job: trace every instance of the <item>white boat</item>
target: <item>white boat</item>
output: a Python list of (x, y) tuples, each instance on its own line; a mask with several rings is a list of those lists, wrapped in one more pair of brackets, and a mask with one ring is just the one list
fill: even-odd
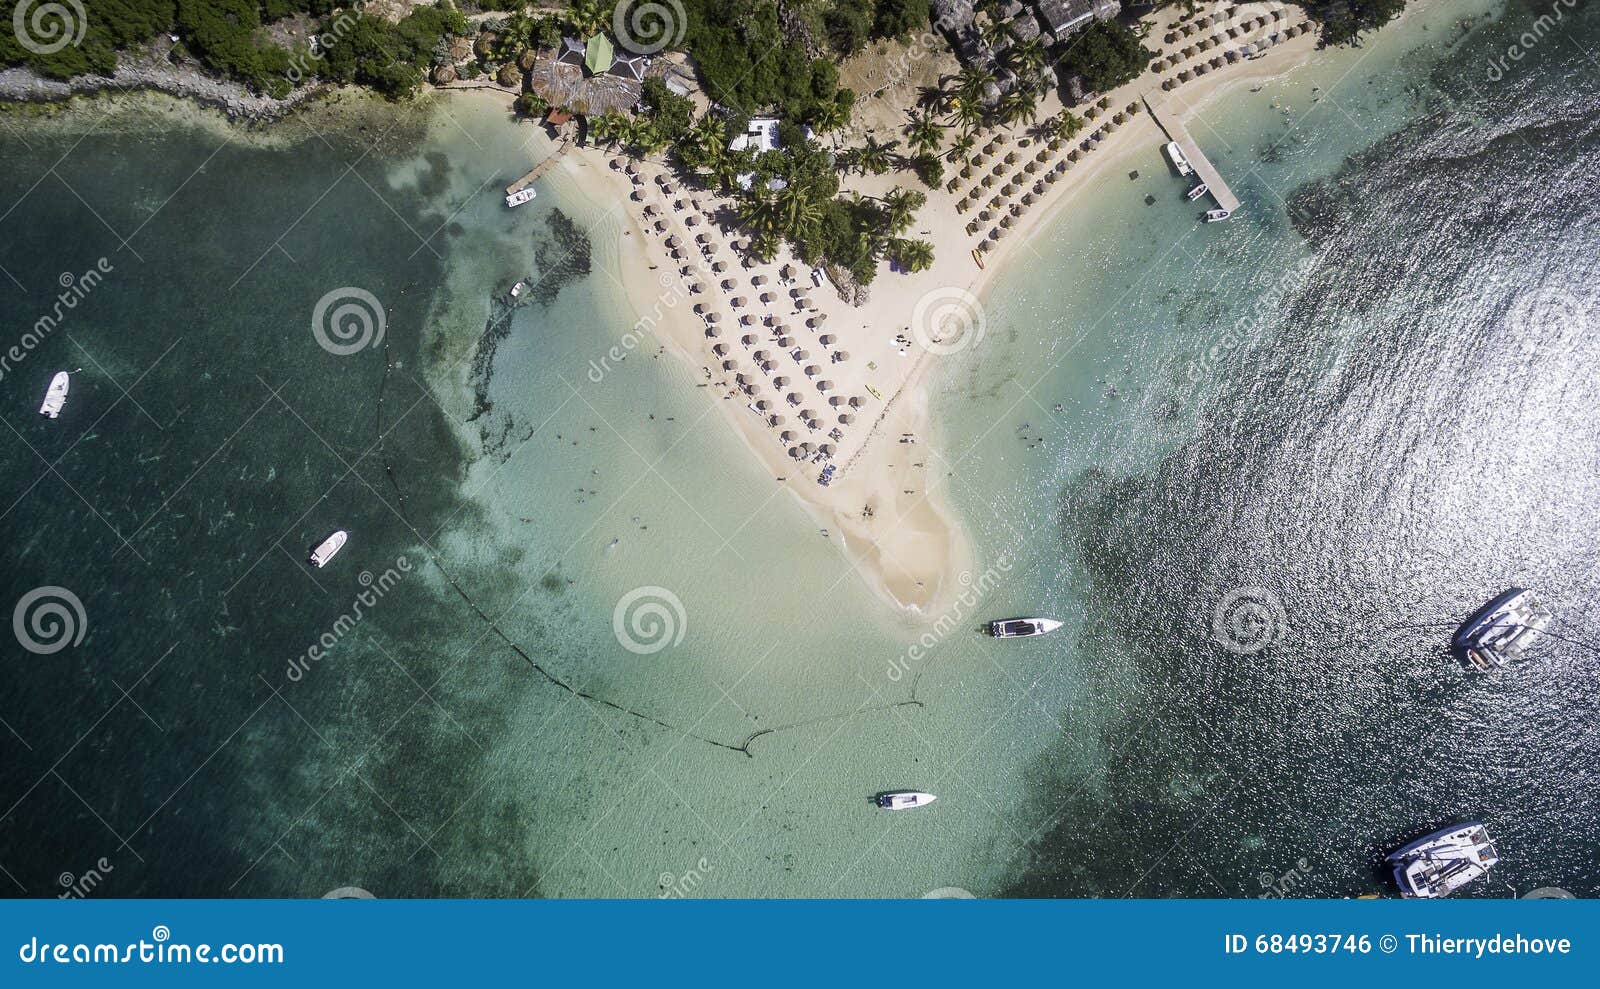
[(1209, 192), (1209, 187), (1205, 182), (1201, 182), (1189, 190), (1186, 195), (1187, 201), (1192, 202)]
[(53, 419), (57, 418), (65, 403), (68, 396), (70, 375), (65, 371), (60, 371), (55, 374), (48, 388), (47, 393), (39, 410), (41, 414)]
[(1513, 587), (1499, 595), (1472, 615), (1458, 630), (1452, 638), (1452, 651), (1460, 659), (1483, 671), (1490, 671), (1522, 658), (1543, 635), (1554, 615), (1527, 589)]
[(989, 634), (995, 638), (1026, 637), (1043, 635), (1062, 627), (1062, 622), (1047, 618), (1025, 617), (990, 622)]
[(1204, 218), (1206, 222), (1211, 223), (1224, 221), (1230, 218), (1231, 214), (1230, 210), (1223, 208), (1212, 209), (1207, 211)]
[(937, 799), (936, 795), (917, 791), (888, 791), (877, 795), (874, 799), (877, 806), (883, 809), (897, 810), (910, 809), (928, 805)]
[(314, 567), (323, 568), (340, 551), (347, 541), (348, 535), (344, 530), (339, 530), (329, 536), (312, 551), (309, 561)]
[(1469, 883), (1486, 875), (1498, 861), (1498, 854), (1483, 824), (1472, 821), (1453, 825), (1412, 842), (1389, 855), (1386, 860), (1392, 866), (1395, 880), (1403, 896), (1409, 898), (1440, 898), (1450, 895)]
[(510, 296), (513, 298), (519, 298), (526, 287), (525, 282), (519, 281), (514, 285), (510, 291)]
[(1186, 177), (1192, 174), (1193, 169), (1178, 143), (1174, 141), (1165, 145), (1165, 151), (1172, 164), (1179, 174)]
[(531, 186), (515, 192), (508, 194), (505, 199), (507, 207), (515, 207), (526, 203), (536, 198), (536, 190)]

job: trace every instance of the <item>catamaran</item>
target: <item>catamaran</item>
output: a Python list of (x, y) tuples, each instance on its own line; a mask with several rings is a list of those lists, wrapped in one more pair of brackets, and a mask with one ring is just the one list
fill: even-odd
[(1458, 659), (1482, 671), (1490, 671), (1522, 657), (1545, 633), (1545, 628), (1553, 619), (1552, 613), (1527, 589), (1513, 587), (1501, 593), (1473, 614), (1454, 634), (1451, 644), (1452, 651)]
[(536, 190), (531, 186), (509, 194), (505, 198), (507, 207), (515, 207), (526, 203), (536, 198)]
[(897, 810), (910, 809), (925, 806), (931, 803), (937, 799), (936, 795), (917, 791), (888, 791), (877, 795), (874, 799), (877, 806), (883, 809)]
[(1192, 174), (1193, 169), (1181, 148), (1175, 140), (1165, 145), (1165, 151), (1172, 164), (1180, 176), (1186, 177)]
[(1410, 843), (1390, 854), (1386, 860), (1392, 867), (1395, 880), (1403, 896), (1409, 898), (1441, 898), (1450, 895), (1469, 883), (1486, 875), (1498, 861), (1498, 854), (1483, 824), (1470, 821), (1447, 827)]
[(1047, 618), (1025, 617), (990, 622), (989, 635), (998, 638), (1039, 636), (1051, 632), (1061, 627), (1062, 622)]
[(331, 534), (312, 551), (309, 561), (314, 567), (321, 568), (333, 559), (346, 543), (348, 536), (344, 530), (339, 530)]
[(41, 414), (53, 419), (57, 418), (63, 407), (68, 396), (70, 376), (67, 371), (60, 371), (55, 374), (48, 388), (47, 393), (39, 410)]

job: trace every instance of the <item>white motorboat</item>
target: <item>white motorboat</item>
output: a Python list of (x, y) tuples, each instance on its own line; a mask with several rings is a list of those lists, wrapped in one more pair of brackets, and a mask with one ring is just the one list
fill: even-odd
[(53, 419), (58, 417), (68, 397), (70, 376), (67, 371), (60, 371), (55, 374), (48, 388), (47, 393), (39, 410), (40, 414)]
[(937, 799), (936, 795), (917, 791), (888, 791), (875, 796), (874, 800), (877, 806), (882, 809), (899, 810), (916, 808), (928, 805)]
[(1212, 209), (1207, 211), (1204, 218), (1206, 222), (1211, 223), (1224, 221), (1230, 218), (1231, 214), (1230, 210), (1223, 208)]
[(997, 638), (1024, 637), (1043, 635), (1062, 627), (1062, 622), (1047, 618), (1025, 617), (990, 622), (989, 635)]
[(1186, 156), (1177, 142), (1173, 141), (1165, 145), (1165, 151), (1173, 166), (1181, 176), (1187, 177), (1194, 171)]
[(530, 186), (516, 192), (508, 194), (505, 199), (507, 207), (515, 207), (526, 203), (536, 198), (536, 190)]
[(1392, 866), (1395, 880), (1403, 896), (1409, 898), (1442, 898), (1450, 895), (1469, 883), (1486, 875), (1498, 861), (1498, 854), (1483, 824), (1470, 821), (1448, 827), (1412, 842), (1389, 855), (1386, 860)]
[(343, 547), (348, 539), (347, 531), (340, 530), (334, 532), (316, 547), (310, 555), (309, 561), (314, 567), (321, 568), (327, 565)]
[(1188, 191), (1186, 194), (1187, 201), (1193, 202), (1209, 192), (1209, 188), (1206, 182), (1200, 182)]

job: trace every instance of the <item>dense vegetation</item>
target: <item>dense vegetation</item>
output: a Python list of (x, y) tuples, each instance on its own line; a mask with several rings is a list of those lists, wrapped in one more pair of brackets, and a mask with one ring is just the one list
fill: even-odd
[[(169, 32), (180, 38), (176, 53), (189, 55), (213, 72), (279, 98), (314, 76), (369, 86), (393, 97), (414, 91), (441, 36), (467, 31), (465, 19), (448, 4), (420, 8), (396, 25), (351, 9), (334, 12), (341, 4), (326, 0), (94, 0), (80, 43), (47, 53), (31, 52), (13, 32), (0, 33), (0, 66), (27, 65), (49, 78), (66, 79), (85, 74), (108, 74), (117, 67), (117, 51)], [(320, 18), (319, 33), (330, 39), (324, 53), (288, 49), (265, 38), (263, 26), (299, 13)]]
[(1140, 37), (1130, 28), (1115, 20), (1096, 22), (1076, 35), (1060, 65), (1067, 74), (1082, 76), (1088, 89), (1095, 92), (1106, 92), (1135, 78), (1146, 69), (1154, 54), (1142, 44)]
[(1308, 14), (1322, 25), (1321, 43), (1333, 45), (1357, 42), (1360, 32), (1379, 29), (1400, 14), (1405, 7), (1405, 0), (1294, 0), (1307, 10)]

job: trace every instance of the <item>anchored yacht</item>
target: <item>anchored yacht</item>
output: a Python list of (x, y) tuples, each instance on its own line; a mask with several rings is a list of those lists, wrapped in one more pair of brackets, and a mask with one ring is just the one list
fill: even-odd
[(530, 186), (510, 194), (505, 197), (507, 207), (513, 207), (519, 206), (536, 198), (536, 190)]
[(1395, 880), (1403, 896), (1410, 898), (1442, 898), (1450, 895), (1469, 883), (1486, 875), (1498, 861), (1498, 854), (1483, 824), (1471, 821), (1450, 826), (1412, 842), (1390, 854), (1385, 861), (1392, 866)]
[(1180, 176), (1188, 177), (1194, 171), (1186, 156), (1177, 142), (1173, 141), (1166, 144), (1164, 149), (1170, 161)]
[(1452, 651), (1458, 659), (1484, 671), (1490, 671), (1522, 657), (1543, 635), (1553, 616), (1530, 590), (1513, 587), (1503, 592), (1474, 613), (1454, 634), (1451, 644)]
[(925, 806), (937, 799), (936, 795), (917, 791), (888, 791), (876, 795), (874, 801), (879, 808), (894, 810), (910, 809)]
[(48, 388), (47, 393), (39, 410), (39, 413), (52, 419), (58, 418), (68, 396), (70, 376), (68, 372), (62, 371), (55, 374)]

